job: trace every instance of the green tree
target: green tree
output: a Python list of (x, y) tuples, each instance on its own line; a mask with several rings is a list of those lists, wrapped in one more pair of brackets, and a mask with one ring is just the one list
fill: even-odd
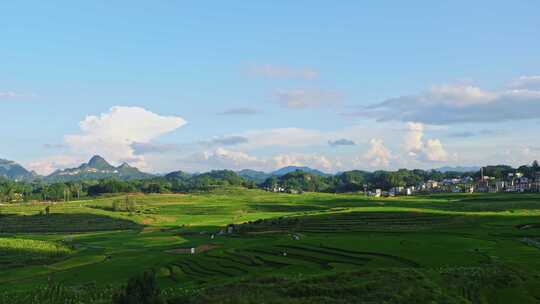
[(127, 284), (113, 296), (113, 304), (164, 304), (165, 302), (162, 298), (156, 280), (154, 272), (147, 271), (130, 279)]

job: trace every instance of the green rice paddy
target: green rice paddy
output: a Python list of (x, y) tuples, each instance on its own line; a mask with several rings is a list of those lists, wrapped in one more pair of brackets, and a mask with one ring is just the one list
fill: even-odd
[[(113, 211), (112, 204), (116, 197), (56, 204), (16, 204), (0, 206), (0, 301), (14, 301), (15, 297), (54, 282), (69, 290), (92, 290), (88, 303), (107, 303), (107, 292), (143, 270), (154, 269), (165, 295), (180, 302), (194, 294), (189, 303), (258, 303), (257, 299), (265, 298), (270, 303), (407, 303), (414, 299), (419, 303), (540, 303), (540, 249), (535, 242), (540, 240), (540, 194), (443, 194), (427, 196), (373, 199), (357, 194), (334, 194), (306, 193), (299, 195), (269, 193), (257, 190), (232, 189), (202, 194), (136, 195), (129, 198), (136, 201), (137, 209), (131, 212)], [(236, 223), (234, 234), (227, 233), (226, 225)], [(50, 215), (40, 215), (47, 205), (50, 209)]]

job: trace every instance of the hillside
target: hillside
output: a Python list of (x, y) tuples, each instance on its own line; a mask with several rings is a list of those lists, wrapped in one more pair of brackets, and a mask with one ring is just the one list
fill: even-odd
[(272, 174), (260, 171), (253, 170), (249, 169), (243, 169), (245, 170), (238, 171), (237, 174), (243, 178), (254, 182), (258, 184), (262, 183), (263, 182), (267, 179), (272, 176)]
[(141, 179), (153, 177), (153, 175), (142, 172), (136, 168), (131, 166), (126, 163), (116, 167), (108, 163), (105, 159), (100, 156), (93, 156), (88, 163), (83, 164), (79, 167), (55, 171), (55, 172), (45, 178), (46, 182), (63, 182), (80, 180), (91, 179), (116, 178), (124, 180), (137, 179)]
[(29, 171), (22, 166), (12, 161), (7, 160), (3, 159), (0, 159), (0, 176), (9, 179), (19, 181), (25, 181), (32, 180), (38, 177), (36, 173)]
[(329, 176), (332, 174), (325, 173), (319, 170), (303, 166), (289, 166), (282, 168), (272, 172), (271, 175), (278, 176), (282, 176), (292, 172), (299, 171), (301, 171), (315, 175), (322, 176)]

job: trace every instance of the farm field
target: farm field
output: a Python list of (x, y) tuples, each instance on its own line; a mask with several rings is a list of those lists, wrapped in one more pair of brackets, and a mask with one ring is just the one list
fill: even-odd
[[(231, 189), (199, 194), (130, 195), (129, 200), (135, 203), (131, 211), (114, 211), (114, 202), (124, 200), (125, 196), (51, 204), (12, 204), (0, 206), (0, 303), (39, 303), (40, 289), (58, 283), (57, 296), (63, 299), (71, 297), (81, 299), (78, 303), (109, 303), (110, 291), (144, 270), (153, 269), (157, 274), (159, 286), (171, 303), (263, 303), (315, 303), (540, 303), (540, 194), (436, 194), (428, 196), (386, 198), (368, 198), (358, 194), (338, 194), (306, 193), (297, 195), (268, 193), (258, 190)], [(227, 224), (236, 224), (229, 234)], [(49, 215), (43, 212), (49, 206)]]

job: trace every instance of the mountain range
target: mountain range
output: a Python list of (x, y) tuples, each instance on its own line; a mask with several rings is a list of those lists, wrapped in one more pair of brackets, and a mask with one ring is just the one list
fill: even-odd
[(332, 175), (323, 172), (319, 170), (303, 166), (288, 166), (269, 173), (266, 172), (253, 170), (249, 169), (245, 169), (237, 172), (238, 175), (248, 180), (251, 180), (257, 183), (261, 183), (270, 177), (274, 176), (279, 177), (283, 176), (289, 173), (297, 171), (301, 171), (315, 175), (322, 176), (328, 176)]
[(443, 167), (435, 169), (433, 170), (438, 171), (443, 173), (450, 172), (457, 172), (461, 173), (470, 172), (476, 172), (480, 170), (480, 167), (474, 166), (466, 167), (462, 166), (452, 167), (445, 166), (447, 167)]
[[(157, 176), (152, 174), (142, 172), (136, 168), (124, 163), (116, 167), (107, 162), (103, 157), (96, 155), (91, 158), (88, 162), (74, 168), (58, 170), (47, 176), (40, 176), (35, 173), (12, 161), (0, 159), (0, 176), (9, 179), (17, 181), (29, 181), (37, 179), (41, 179), (47, 182), (64, 182), (88, 179), (116, 178), (124, 180), (149, 178)], [(288, 166), (271, 172), (266, 172), (248, 169), (241, 170), (236, 172), (239, 176), (257, 183), (261, 183), (270, 177), (274, 176), (279, 177), (298, 170), (315, 175), (324, 176), (332, 175), (319, 170), (303, 166)], [(474, 172), (479, 170), (479, 167), (474, 167), (442, 167), (434, 170), (442, 172)], [(185, 179), (189, 178), (191, 174), (180, 171), (176, 171), (163, 175), (168, 178)]]
[(117, 167), (110, 164), (102, 157), (96, 155), (91, 158), (88, 163), (83, 164), (76, 168), (65, 169), (56, 171), (50, 175), (45, 177), (44, 180), (48, 182), (63, 182), (86, 179), (95, 179), (112, 178), (112, 177), (125, 180), (134, 179), (140, 179), (153, 177), (154, 175), (142, 172), (136, 168), (124, 163)]

